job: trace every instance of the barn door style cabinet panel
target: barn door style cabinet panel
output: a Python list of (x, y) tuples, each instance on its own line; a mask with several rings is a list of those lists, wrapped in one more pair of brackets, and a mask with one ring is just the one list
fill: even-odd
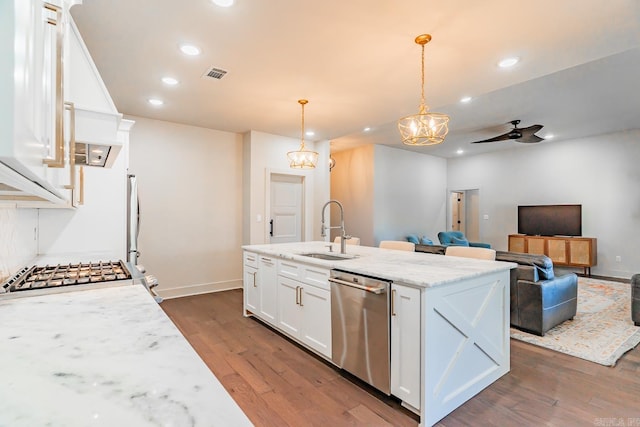
[(586, 275), (591, 275), (590, 269), (597, 264), (597, 239), (588, 237), (561, 237), (531, 236), (516, 234), (508, 236), (508, 247), (510, 252), (516, 252), (534, 254), (542, 254), (548, 256), (553, 261), (554, 265), (560, 266), (575, 267), (583, 268)]

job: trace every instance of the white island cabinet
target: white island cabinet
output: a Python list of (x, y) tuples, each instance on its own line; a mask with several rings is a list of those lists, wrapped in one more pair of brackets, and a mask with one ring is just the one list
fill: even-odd
[(421, 292), (418, 288), (392, 283), (391, 311), (391, 393), (402, 400), (404, 404), (414, 411), (419, 412), (420, 408), (420, 384), (421, 326)]
[[(502, 376), (510, 371), (509, 324), (509, 289), (510, 269), (515, 268), (515, 264), (422, 253), (389, 250), (362, 246), (349, 246), (347, 250), (351, 257), (329, 260), (306, 257), (305, 253), (327, 252), (326, 241), (245, 246), (245, 313), (270, 321), (249, 305), (253, 284), (252, 267), (246, 263), (247, 253), (278, 261), (276, 327), (302, 344), (327, 358), (331, 358), (331, 347), (324, 348), (317, 343), (331, 342), (330, 288), (326, 282), (331, 268), (391, 281), (390, 334), (390, 372), (391, 394), (402, 400), (402, 405), (419, 414), (421, 427), (433, 425)], [(257, 277), (261, 276), (262, 265), (258, 265)]]
[(329, 270), (286, 260), (280, 259), (278, 273), (278, 327), (282, 330), (308, 347), (327, 358), (331, 358), (331, 296), (328, 282)]
[(328, 283), (329, 269), (294, 262), (278, 258), (244, 251), (244, 316), (252, 315), (271, 325), (313, 351), (326, 358), (331, 358), (331, 303)]
[(277, 270), (276, 261), (273, 257), (269, 257), (260, 255), (259, 257), (257, 277), (260, 306), (259, 304), (259, 312), (262, 319), (273, 325), (277, 324), (276, 316), (277, 308)]

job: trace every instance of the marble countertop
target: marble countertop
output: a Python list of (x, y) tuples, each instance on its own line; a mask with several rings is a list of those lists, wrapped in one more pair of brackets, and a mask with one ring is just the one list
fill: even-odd
[(250, 421), (143, 286), (126, 286), (12, 299), (0, 300), (0, 426), (65, 426), (251, 426)]
[(401, 251), (356, 245), (347, 245), (346, 251), (348, 256), (356, 256), (352, 258), (341, 260), (324, 260), (301, 255), (305, 253), (326, 253), (340, 256), (340, 245), (335, 243), (331, 244), (333, 252), (328, 251), (329, 242), (316, 241), (275, 244), (245, 245), (242, 249), (262, 254), (330, 268), (335, 268), (356, 273), (363, 274), (421, 287), (431, 287), (451, 284), (460, 280), (515, 268), (517, 264), (506, 262), (481, 260), (416, 252)]

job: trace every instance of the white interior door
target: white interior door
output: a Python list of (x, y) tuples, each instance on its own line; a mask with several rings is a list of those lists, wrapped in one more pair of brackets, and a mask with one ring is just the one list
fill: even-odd
[(303, 178), (300, 176), (272, 174), (270, 186), (271, 190), (270, 199), (270, 221), (269, 225), (270, 235), (270, 243), (298, 242), (302, 240), (302, 231), (303, 223), (302, 219), (303, 193)]

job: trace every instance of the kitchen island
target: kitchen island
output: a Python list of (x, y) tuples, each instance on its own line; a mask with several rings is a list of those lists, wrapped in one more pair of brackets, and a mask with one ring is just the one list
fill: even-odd
[(251, 426), (250, 421), (142, 285), (125, 286), (0, 300), (0, 426), (56, 426)]
[(244, 313), (258, 318), (276, 328), (327, 360), (332, 361), (331, 334), (331, 288), (328, 283), (330, 269), (335, 269), (391, 281), (390, 340), (390, 366), (391, 394), (401, 399), (404, 406), (419, 414), (423, 426), (434, 424), (509, 371), (510, 367), (509, 326), (509, 289), (510, 271), (516, 264), (348, 245), (346, 256), (339, 254), (339, 246), (325, 241), (244, 246)]

